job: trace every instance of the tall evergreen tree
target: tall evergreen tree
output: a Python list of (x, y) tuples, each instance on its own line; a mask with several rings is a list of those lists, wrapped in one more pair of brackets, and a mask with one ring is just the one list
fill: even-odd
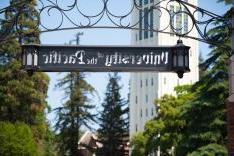
[(103, 146), (98, 150), (98, 154), (102, 156), (123, 156), (125, 151), (124, 150), (125, 145), (128, 140), (128, 111), (127, 102), (123, 99), (121, 98), (120, 91), (121, 87), (119, 86), (118, 82), (120, 78), (117, 73), (112, 74), (114, 75), (109, 75), (109, 82), (106, 89), (105, 98), (103, 103), (102, 104), (103, 110), (101, 113), (99, 120), (100, 122), (98, 132), (99, 139)]
[(16, 0), (10, 0), (10, 7), (7, 8), (5, 12), (5, 20), (1, 21), (2, 26), (3, 25), (1, 33), (7, 32), (8, 37), (6, 37), (6, 39), (17, 38), (18, 43), (20, 44), (25, 43), (39, 43), (39, 31), (38, 27), (39, 21), (39, 14), (36, 8), (37, 2), (37, 0), (24, 0), (20, 1)]
[(0, 121), (8, 121), (14, 124), (19, 121), (28, 124), (32, 130), (34, 138), (37, 143), (37, 146), (41, 155), (45, 154), (44, 147), (45, 149), (45, 141), (44, 139), (47, 133), (48, 128), (48, 124), (46, 122), (45, 110), (47, 106), (46, 100), (49, 81), (49, 79), (47, 75), (43, 73), (36, 73), (32, 76), (29, 76), (27, 72), (22, 69), (21, 64), (21, 47), (22, 43), (39, 43), (39, 31), (37, 28), (38, 14), (35, 8), (36, 6), (36, 0), (26, 0), (22, 1), (14, 0), (10, 0), (10, 7), (6, 10), (5, 15), (5, 19), (1, 23), (1, 32), (6, 31), (13, 24), (11, 23), (15, 24), (17, 18), (17, 29), (12, 27), (8, 36), (4, 41), (4, 44), (0, 44), (0, 56), (7, 56), (2, 58), (7, 60), (8, 64), (2, 64), (0, 67)]
[(90, 95), (94, 95), (95, 90), (92, 86), (85, 81), (85, 77), (84, 73), (76, 72), (70, 72), (63, 79), (62, 78), (56, 86), (65, 90), (66, 97), (64, 97), (69, 99), (64, 103), (62, 107), (57, 108), (57, 114), (58, 118), (57, 122), (55, 126), (57, 131), (59, 132), (58, 137), (58, 149), (60, 155), (64, 155), (77, 156), (78, 154), (78, 143), (80, 135), (80, 130), (81, 126), (85, 126), (91, 129), (90, 123), (95, 120), (95, 115), (90, 112), (95, 106), (91, 104)]
[[(20, 45), (23, 43), (39, 43), (39, 36), (38, 31), (36, 28), (35, 18), (36, 9), (35, 11), (36, 1), (34, 0), (30, 0), (24, 1), (20, 3), (16, 0), (11, 0), (10, 2), (11, 8), (6, 13), (2, 28), (3, 29), (8, 26), (9, 21), (18, 17), (18, 30), (13, 30), (12, 37), (19, 32), (18, 36), (5, 41), (5, 44), (0, 44), (0, 53), (8, 56), (11, 61), (8, 65), (1, 66), (0, 81), (1, 90), (0, 99), (2, 98), (2, 105), (3, 109), (1, 120), (8, 120), (12, 122), (19, 120), (29, 124), (35, 124), (37, 119), (36, 115), (44, 114), (44, 110), (46, 106), (46, 100), (45, 102), (49, 80), (48, 76), (42, 73), (38, 73), (31, 77), (29, 77), (27, 73), (21, 69), (21, 61), (19, 56), (21, 55), (21, 49)], [(35, 33), (30, 36), (25, 35), (30, 32), (34, 32), (35, 29)]]
[(200, 80), (205, 76), (207, 72), (202, 64), (204, 63), (204, 59), (201, 52), (200, 51), (199, 58), (199, 80)]
[[(186, 153), (195, 151), (204, 147), (217, 144), (225, 148), (227, 140), (226, 123), (226, 101), (229, 95), (228, 90), (228, 62), (231, 55), (230, 37), (229, 36), (227, 24), (222, 21), (217, 20), (217, 26), (209, 31), (212, 40), (217, 42), (223, 43), (219, 45), (210, 46), (211, 50), (209, 56), (202, 65), (204, 69), (208, 71), (206, 73), (198, 83), (193, 86), (193, 91), (197, 92), (196, 98), (187, 107), (187, 111), (183, 115), (187, 122), (187, 129), (183, 140), (181, 145), (180, 150), (186, 152)], [(223, 17), (229, 19), (231, 13), (227, 12)]]

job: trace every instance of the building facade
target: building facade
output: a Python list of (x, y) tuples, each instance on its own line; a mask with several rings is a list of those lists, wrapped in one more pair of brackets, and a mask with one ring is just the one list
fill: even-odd
[[(191, 47), (189, 54), (190, 58), (189, 63), (191, 72), (185, 73), (183, 78), (179, 79), (176, 73), (151, 72), (139, 73), (131, 73), (130, 78), (130, 138), (135, 134), (144, 130), (145, 123), (157, 115), (157, 108), (154, 103), (155, 100), (160, 98), (165, 94), (175, 94), (174, 89), (175, 86), (187, 84), (192, 84), (199, 80), (199, 76), (198, 61), (199, 56), (198, 41), (190, 39), (182, 38), (184, 44)], [(139, 4), (137, 4), (143, 8), (139, 10), (135, 9), (132, 18), (132, 22), (136, 22), (140, 20), (138, 25), (140, 29), (147, 29), (152, 28), (161, 30), (167, 27), (170, 19), (167, 12), (162, 12), (161, 17), (159, 11), (156, 10), (148, 12), (151, 6), (159, 2), (159, 0), (138, 0)], [(139, 31), (133, 30), (131, 33), (131, 45), (153, 45), (157, 46), (166, 45), (175, 45), (179, 37), (175, 35), (171, 34), (157, 33), (157, 32), (138, 30)], [(159, 4), (165, 7), (167, 4), (167, 9), (170, 9), (170, 13), (175, 15), (171, 22), (174, 28), (178, 31), (183, 33), (187, 32), (191, 29), (192, 25), (192, 21), (190, 21), (188, 15), (184, 14), (176, 14), (176, 10), (177, 11), (181, 9), (178, 3), (165, 1), (165, 2)], [(195, 37), (199, 34), (194, 30), (188, 34)], [(197, 0), (189, 0), (189, 4), (190, 3), (197, 6)], [(172, 32), (171, 27), (169, 27), (164, 31)]]

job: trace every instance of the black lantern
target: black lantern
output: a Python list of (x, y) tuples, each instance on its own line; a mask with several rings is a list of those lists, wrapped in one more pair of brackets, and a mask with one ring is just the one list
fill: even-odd
[(179, 78), (183, 78), (183, 74), (190, 71), (189, 66), (189, 51), (190, 47), (189, 46), (185, 46), (182, 41), (183, 40), (178, 40), (176, 45), (173, 51), (173, 56), (172, 54), (173, 60), (172, 67), (175, 72), (177, 73)]
[(31, 45), (31, 47), (29, 48), (23, 48), (22, 59), (22, 63), (24, 67), (24, 69), (28, 71), (30, 73), (31, 73), (36, 69), (38, 69), (38, 54), (37, 50), (36, 45)]

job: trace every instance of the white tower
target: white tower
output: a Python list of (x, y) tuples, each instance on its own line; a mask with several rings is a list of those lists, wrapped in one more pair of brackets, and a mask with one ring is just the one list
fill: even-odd
[[(154, 103), (155, 99), (159, 99), (161, 97), (165, 94), (175, 94), (174, 87), (178, 85), (188, 84), (192, 84), (199, 80), (198, 57), (199, 54), (198, 49), (198, 41), (190, 39), (182, 38), (184, 44), (191, 47), (190, 52), (190, 68), (191, 72), (184, 74), (184, 77), (181, 79), (178, 78), (177, 74), (173, 73), (159, 73), (155, 72), (147, 73), (149, 72), (141, 73), (131, 73), (130, 78), (130, 138), (136, 133), (144, 130), (145, 123), (149, 120), (156, 116), (156, 108)], [(159, 12), (156, 10), (152, 12), (152, 10), (147, 16), (143, 16), (151, 6), (159, 2), (159, 0), (138, 0), (139, 4), (143, 7), (142, 11), (135, 9), (132, 18), (133, 22), (139, 21), (139, 18), (142, 18), (139, 23), (139, 28), (147, 29), (147, 23), (149, 27), (153, 27), (160, 30), (164, 28), (169, 24), (170, 19), (167, 12), (162, 12), (163, 16), (159, 17)], [(157, 46), (164, 45), (175, 45), (179, 37), (174, 35), (161, 33), (143, 31), (141, 30), (137, 31), (133, 30), (131, 33), (131, 45), (153, 45)], [(186, 14), (176, 14), (172, 20), (173, 26), (179, 30), (177, 31), (188, 32), (192, 25), (192, 22)], [(175, 2), (170, 2), (167, 7), (171, 13), (178, 11), (181, 7)], [(189, 33), (189, 35), (194, 37), (198, 36), (197, 32), (194, 30)], [(189, 4), (190, 3), (197, 6), (197, 0), (189, 0)], [(167, 1), (160, 3), (161, 6), (166, 7)], [(172, 31), (169, 26), (166, 31)]]

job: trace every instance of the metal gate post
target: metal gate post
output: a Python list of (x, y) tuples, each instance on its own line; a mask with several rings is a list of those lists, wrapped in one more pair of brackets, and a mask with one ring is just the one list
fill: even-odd
[(234, 7), (232, 7), (232, 24), (231, 33), (232, 31), (231, 37), (232, 43), (231, 41), (232, 51), (232, 55), (230, 60), (229, 75), (229, 87), (230, 95), (228, 100), (227, 111), (227, 119), (228, 137), (228, 148), (229, 156), (234, 156)]

